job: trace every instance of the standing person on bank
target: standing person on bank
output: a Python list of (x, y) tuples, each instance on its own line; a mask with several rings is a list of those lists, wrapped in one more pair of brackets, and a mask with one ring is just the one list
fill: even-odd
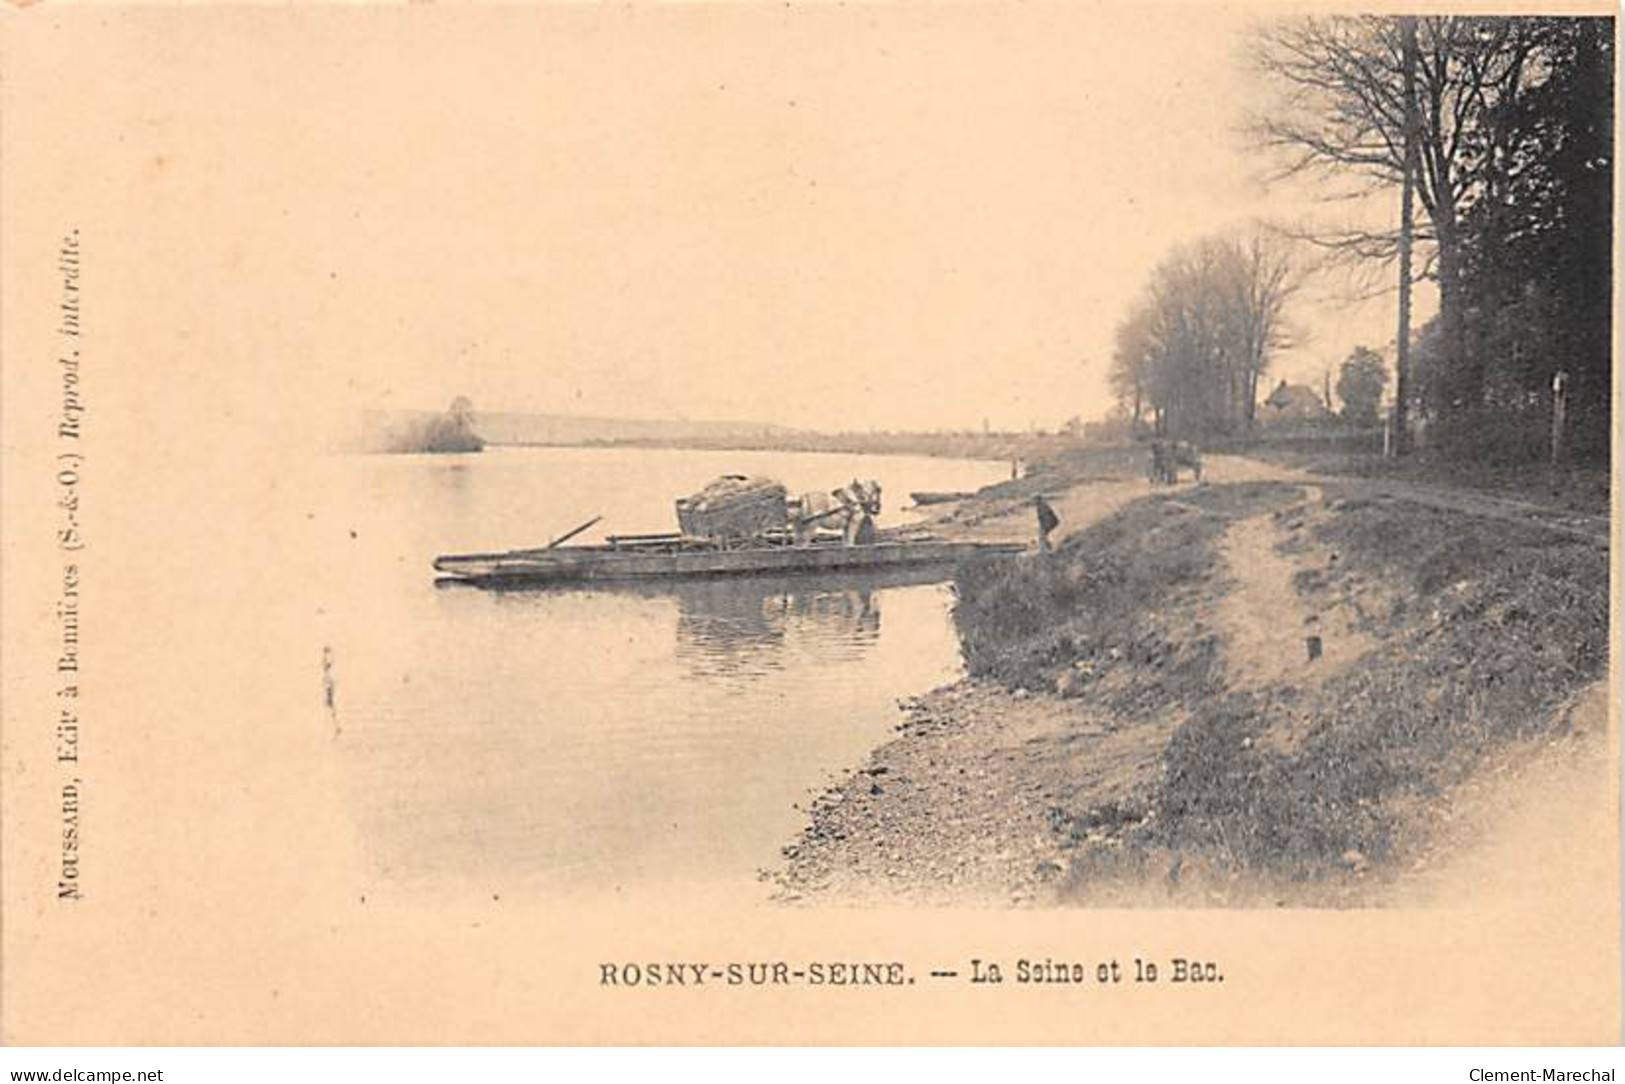
[(1058, 525), (1060, 521), (1058, 516), (1044, 496), (1039, 495), (1034, 498), (1039, 530), (1039, 553), (1052, 553), (1052, 546), (1049, 538), (1050, 534)]

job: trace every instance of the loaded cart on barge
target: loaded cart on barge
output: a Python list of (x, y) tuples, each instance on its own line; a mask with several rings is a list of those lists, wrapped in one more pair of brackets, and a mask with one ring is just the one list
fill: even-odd
[(728, 474), (675, 504), (679, 531), (659, 534), (609, 535), (603, 544), (571, 546), (563, 543), (599, 521), (591, 520), (542, 548), (439, 556), (433, 567), (449, 578), (489, 586), (765, 574), (944, 569), (974, 557), (1013, 555), (1027, 548), (1019, 544), (954, 541), (876, 531), (872, 518), (880, 508), (880, 486), (859, 480), (840, 489), (790, 498), (783, 484), (767, 479)]

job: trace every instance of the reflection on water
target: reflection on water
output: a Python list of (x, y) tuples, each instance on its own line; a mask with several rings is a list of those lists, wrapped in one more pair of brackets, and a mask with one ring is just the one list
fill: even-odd
[(690, 678), (739, 682), (783, 667), (801, 651), (813, 650), (832, 658), (853, 658), (878, 642), (881, 628), (881, 600), (887, 588), (940, 583), (945, 577), (943, 569), (920, 568), (863, 573), (693, 578), (574, 585), (479, 587), (454, 579), (443, 579), (437, 585), (446, 590), (481, 591), (507, 598), (509, 605), (524, 605), (525, 598), (617, 595), (646, 599), (665, 599), (676, 605), (676, 658), (684, 664)]
[[(927, 573), (729, 578), (570, 589), (435, 589), (428, 564), (435, 553), (490, 540), (532, 545), (548, 532), (524, 526), (541, 518), (534, 509), (580, 508), (568, 486), (579, 474), (580, 452), (557, 459), (539, 449), (532, 460), (471, 457), (457, 463), (356, 460), (352, 490), (368, 497), (342, 526), (354, 559), (335, 570), (334, 653), (343, 726), (341, 750), (360, 832), (380, 891), (495, 892), (576, 887), (640, 889), (694, 879), (750, 883), (800, 825), (799, 802), (886, 737), (896, 722), (895, 699), (952, 679), (960, 668), (947, 588)], [(673, 451), (629, 459), (635, 474), (617, 479), (611, 462), (590, 462), (594, 478), (661, 494), (686, 491), (685, 480), (709, 468)], [(964, 464), (938, 463), (935, 475), (891, 474), (913, 488), (962, 488)]]
[(803, 645), (800, 641), (812, 641), (828, 652), (849, 656), (875, 644), (879, 633), (879, 611), (874, 588), (853, 585), (801, 586), (799, 592), (787, 584), (742, 584), (703, 580), (672, 591), (677, 607), (676, 635), (677, 657), (692, 677), (739, 681), (780, 669)]

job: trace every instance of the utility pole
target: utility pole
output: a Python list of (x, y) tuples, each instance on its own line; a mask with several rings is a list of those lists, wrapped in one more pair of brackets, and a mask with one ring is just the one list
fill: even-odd
[(1416, 16), (1402, 16), (1399, 20), (1402, 37), (1404, 144), (1400, 233), (1398, 249), (1399, 271), (1398, 326), (1396, 341), (1396, 371), (1392, 450), (1395, 456), (1406, 456), (1410, 450), (1409, 429), (1407, 415), (1409, 391), (1411, 299), (1411, 263), (1414, 222), (1413, 193), (1417, 148), (1416, 72), (1418, 60)]

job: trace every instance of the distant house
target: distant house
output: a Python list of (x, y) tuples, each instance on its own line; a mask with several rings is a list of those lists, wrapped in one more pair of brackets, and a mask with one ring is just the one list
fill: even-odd
[(1330, 412), (1320, 396), (1311, 387), (1301, 384), (1289, 384), (1283, 379), (1264, 401), (1259, 412), (1260, 419), (1265, 422), (1294, 422), (1317, 421), (1327, 417)]

